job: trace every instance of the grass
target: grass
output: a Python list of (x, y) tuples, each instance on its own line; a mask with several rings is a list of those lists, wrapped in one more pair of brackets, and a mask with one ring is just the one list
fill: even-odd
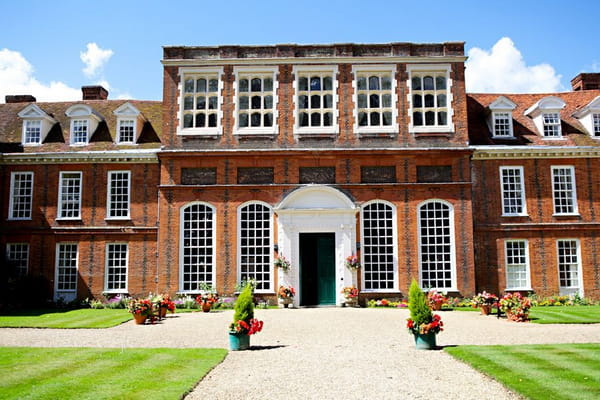
[(565, 324), (600, 323), (600, 306), (555, 306), (551, 307), (532, 307), (529, 315), (531, 322), (541, 324)]
[(486, 346), (471, 346), (447, 347), (445, 351), (500, 382), (507, 387), (530, 399), (537, 400), (556, 399), (591, 400), (600, 399), (600, 344), (557, 344), (553, 345)]
[(20, 311), (5, 315), (0, 315), (0, 327), (21, 327), (44, 328), (106, 328), (115, 326), (132, 319), (131, 314), (125, 309), (78, 309), (76, 310), (30, 310)]
[(38, 348), (6, 347), (0, 349), (0, 397), (4, 399), (140, 399), (180, 399), (192, 389), (211, 369), (222, 361), (228, 352), (223, 349), (194, 349), (138, 348), (114, 349), (92, 348)]

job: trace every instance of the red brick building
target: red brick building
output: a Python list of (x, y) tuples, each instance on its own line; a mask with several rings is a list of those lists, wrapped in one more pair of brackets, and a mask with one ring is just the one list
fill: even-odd
[[(273, 299), (280, 284), (297, 288), (296, 305), (342, 304), (341, 288), (356, 284), (362, 297), (404, 297), (412, 278), (429, 287), (469, 297), (479, 290), (532, 290), (542, 295), (577, 291), (586, 296), (600, 297), (596, 248), (595, 209), (598, 199), (594, 176), (596, 136), (600, 137), (599, 89), (547, 95), (466, 95), (463, 43), (422, 44), (394, 43), (375, 45), (312, 45), (164, 47), (163, 102), (108, 100), (102, 88), (84, 88), (84, 101), (67, 103), (38, 103), (26, 96), (13, 96), (0, 106), (2, 225), (0, 243), (14, 272), (45, 275), (55, 298), (97, 297), (106, 292), (145, 295), (148, 291), (193, 294), (208, 282), (221, 293), (232, 293), (241, 281), (256, 279), (258, 295)], [(356, 272), (345, 267), (345, 258), (357, 253), (362, 267)], [(287, 271), (273, 266), (276, 257), (285, 257), (292, 265)]]

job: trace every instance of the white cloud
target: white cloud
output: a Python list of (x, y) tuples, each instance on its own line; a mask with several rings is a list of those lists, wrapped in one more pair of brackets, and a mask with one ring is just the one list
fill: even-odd
[(504, 36), (489, 51), (475, 47), (469, 50), (468, 54), (469, 58), (466, 63), (466, 87), (468, 92), (509, 93), (527, 93), (554, 92), (564, 90), (561, 84), (561, 75), (558, 75), (552, 66), (548, 64), (541, 64), (530, 66), (526, 65), (521, 53), (510, 38)]
[(87, 50), (84, 52), (80, 52), (80, 57), (81, 61), (86, 65), (83, 71), (86, 77), (91, 78), (96, 77), (101, 71), (104, 66), (109, 60), (113, 54), (113, 51), (110, 49), (101, 49), (96, 43), (92, 42), (87, 44)]
[(81, 99), (81, 90), (73, 88), (62, 82), (52, 81), (48, 84), (40, 83), (34, 76), (34, 67), (24, 58), (20, 52), (14, 51), (5, 48), (0, 50), (0, 102), (4, 102), (6, 95), (30, 94), (36, 97), (37, 101), (69, 101)]

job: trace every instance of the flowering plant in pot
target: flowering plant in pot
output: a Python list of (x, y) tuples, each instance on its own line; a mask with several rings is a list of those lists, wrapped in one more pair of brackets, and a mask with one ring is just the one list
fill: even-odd
[(359, 291), (353, 284), (352, 286), (348, 286), (343, 288), (340, 293), (344, 295), (346, 305), (355, 305), (358, 303), (358, 299)]
[(274, 265), (278, 268), (280, 268), (284, 271), (286, 272), (291, 268), (291, 264), (283, 255), (279, 255), (274, 261)]
[(217, 293), (213, 292), (206, 292), (201, 294), (196, 297), (196, 301), (201, 307), (204, 312), (209, 312), (214, 304), (218, 302), (218, 297)]
[(434, 289), (432, 289), (428, 292), (427, 297), (427, 299), (429, 306), (433, 310), (441, 310), (442, 306), (447, 303), (447, 299), (445, 295), (441, 293)]
[(291, 304), (295, 295), (295, 289), (291, 286), (283, 286), (283, 285), (279, 287), (278, 292), (278, 296), (282, 301), (285, 308), (288, 308), (288, 305)]
[(246, 285), (239, 295), (234, 306), (234, 314), (233, 321), (229, 326), (229, 331), (230, 347), (232, 351), (241, 350), (249, 349), (250, 336), (261, 331), (264, 323), (254, 318), (254, 305), (251, 285)]
[(517, 292), (505, 294), (499, 301), (499, 306), (502, 312), (506, 312), (507, 319), (518, 322), (524, 322), (528, 320), (529, 310), (531, 307), (531, 302), (529, 298), (523, 296)]
[(361, 267), (358, 256), (356, 254), (352, 254), (345, 259), (345, 265), (348, 269), (352, 270), (356, 270)]
[(408, 307), (410, 311), (410, 318), (407, 319), (407, 326), (409, 333), (413, 334), (415, 338), (416, 349), (433, 349), (436, 345), (436, 335), (443, 330), (443, 323), (440, 316), (432, 313), (425, 295), (415, 280), (413, 280), (409, 290), (409, 296)]
[(136, 324), (143, 324), (150, 315), (151, 317), (153, 308), (152, 301), (149, 299), (131, 299), (128, 304), (128, 310), (133, 316), (135, 320)]
[(484, 291), (478, 294), (472, 298), (472, 306), (475, 308), (480, 308), (483, 315), (487, 315), (490, 314), (492, 306), (497, 303), (498, 297), (494, 294), (488, 293)]

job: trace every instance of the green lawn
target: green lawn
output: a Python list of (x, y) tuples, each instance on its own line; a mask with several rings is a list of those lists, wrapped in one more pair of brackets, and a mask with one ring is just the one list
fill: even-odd
[(532, 323), (546, 324), (569, 323), (569, 324), (588, 323), (600, 323), (600, 306), (556, 306), (554, 307), (533, 307), (530, 311), (530, 319)]
[(443, 349), (456, 358), (465, 362), (501, 383), (512, 390), (530, 399), (538, 399), (543, 400), (552, 399), (595, 400), (600, 398), (600, 344), (559, 344), (555, 345), (484, 346), (468, 346), (448, 347)]
[(211, 369), (222, 361), (228, 352), (223, 349), (171, 349), (161, 348), (147, 349), (133, 348), (115, 349), (93, 348), (37, 348), (7, 347), (0, 349), (0, 398), (5, 399), (160, 399), (180, 399), (194, 387)]
[(23, 327), (46, 328), (106, 328), (115, 326), (132, 319), (131, 313), (124, 309), (78, 309), (76, 310), (28, 310), (15, 312), (7, 315), (0, 315), (0, 327)]

